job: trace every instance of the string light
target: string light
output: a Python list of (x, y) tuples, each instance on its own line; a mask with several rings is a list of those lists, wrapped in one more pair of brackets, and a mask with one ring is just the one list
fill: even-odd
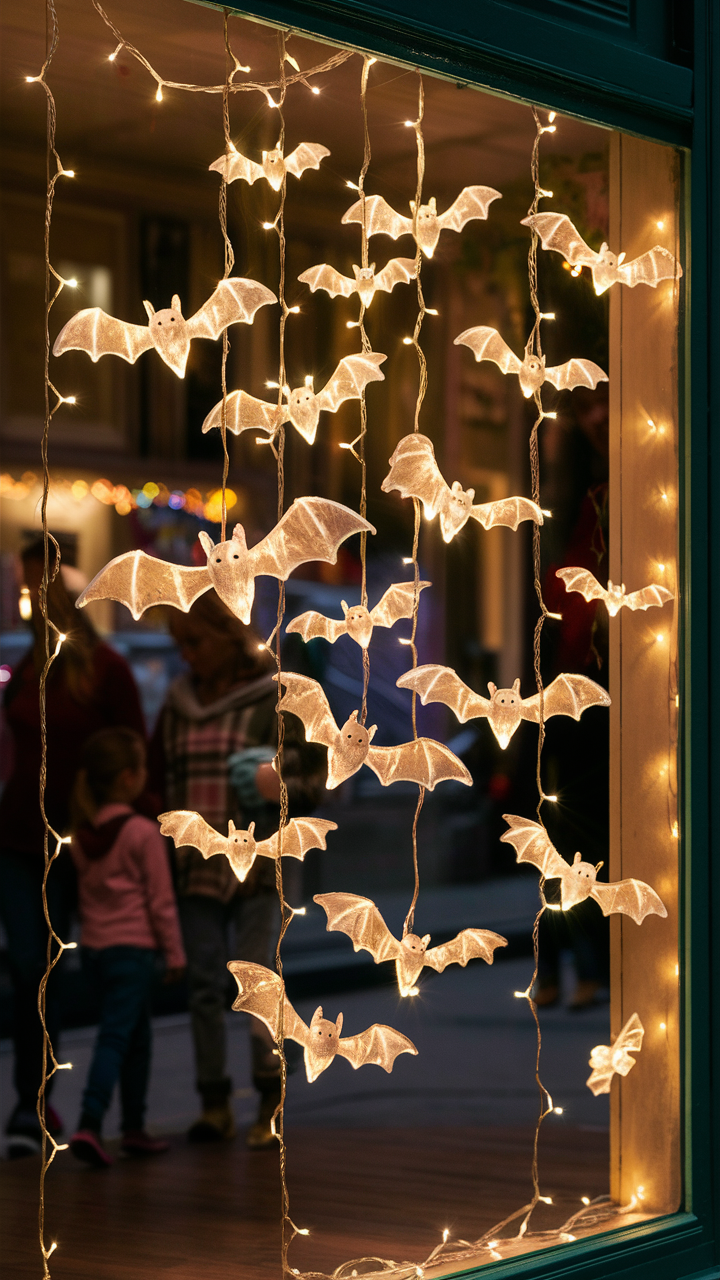
[(159, 103), (163, 101), (162, 83), (159, 83), (156, 91), (155, 100)]

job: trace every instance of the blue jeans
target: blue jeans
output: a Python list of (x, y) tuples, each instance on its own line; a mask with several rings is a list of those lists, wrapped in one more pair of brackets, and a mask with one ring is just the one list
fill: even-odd
[(128, 945), (118, 945), (100, 949), (83, 948), (83, 962), (90, 980), (98, 994), (101, 1010), (99, 1030), (82, 1102), (81, 1127), (100, 1131), (103, 1118), (110, 1104), (115, 1086), (119, 1080), (123, 1132), (143, 1129), (151, 1056), (150, 998), (154, 972), (154, 950)]
[[(43, 863), (41, 857), (17, 851), (6, 851), (0, 858), (0, 914), (8, 939), (8, 957), (14, 997), (14, 1083), (22, 1110), (35, 1110), (41, 1081), (43, 1036), (37, 1005), (39, 984), (46, 967), (48, 931), (42, 908)], [(48, 875), (47, 894), (50, 918), (58, 935), (67, 941), (74, 895), (74, 870), (64, 850)], [(46, 992), (46, 1024), (56, 1055), (59, 1051), (61, 975), (62, 959), (50, 977)], [(45, 1092), (48, 1096), (55, 1081), (52, 1077)]]

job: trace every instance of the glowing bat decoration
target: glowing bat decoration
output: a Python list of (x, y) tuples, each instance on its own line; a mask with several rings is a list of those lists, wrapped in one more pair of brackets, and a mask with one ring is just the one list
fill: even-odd
[[(441, 702), (448, 706), (462, 723), (475, 718), (486, 717), (501, 748), (505, 749), (522, 720), (540, 722), (540, 697), (537, 693), (523, 700), (520, 693), (520, 679), (516, 680), (510, 690), (488, 682), (489, 699), (474, 692), (450, 667), (434, 664), (426, 664), (410, 670), (396, 681), (397, 687), (411, 689), (420, 696), (422, 704)], [(577, 674), (562, 674), (544, 689), (543, 716), (545, 721), (556, 715), (566, 715), (578, 720), (586, 708), (596, 705), (607, 707), (611, 701), (606, 691), (591, 679)]]
[(377, 726), (368, 729), (358, 722), (358, 712), (354, 711), (342, 727), (337, 726), (322, 688), (316, 680), (294, 673), (282, 673), (278, 678), (285, 691), (278, 708), (295, 714), (304, 723), (307, 741), (322, 744), (328, 748), (328, 789), (334, 789), (367, 763), (385, 787), (398, 780), (411, 781), (431, 791), (440, 782), (453, 779), (472, 786), (472, 776), (459, 759), (444, 745), (431, 739), (422, 738), (392, 747), (372, 747), (371, 743)]
[(567, 591), (580, 593), (586, 601), (597, 599), (604, 603), (610, 616), (614, 617), (624, 607), (634, 611), (663, 605), (674, 598), (673, 593), (662, 586), (653, 584), (626, 596), (625, 584), (615, 585), (609, 579), (607, 589), (603, 588), (591, 572), (580, 567), (568, 567), (556, 571), (556, 575), (564, 582)]
[[(360, 398), (368, 382), (384, 380), (384, 376), (379, 367), (387, 358), (384, 354), (370, 352), (343, 358), (322, 390), (314, 393), (312, 377), (306, 377), (303, 386), (293, 389), (283, 387), (285, 402), (282, 406), (257, 399), (242, 391), (229, 393), (226, 400), (226, 428), (237, 435), (251, 429), (266, 431), (272, 440), (282, 424), (288, 420), (308, 444), (314, 444), (321, 411), (334, 413), (346, 399)], [(206, 416), (202, 429), (204, 433), (222, 425), (222, 400)]]
[(495, 362), (503, 373), (517, 374), (524, 397), (529, 399), (545, 382), (549, 382), (559, 390), (571, 389), (582, 386), (594, 389), (599, 381), (608, 381), (608, 377), (597, 364), (585, 359), (573, 359), (559, 366), (546, 367), (545, 357), (540, 357), (526, 347), (522, 360), (511, 350), (497, 330), (483, 325), (465, 331), (454, 340), (455, 345), (466, 345), (472, 350), (477, 361), (488, 360)]
[(281, 188), (286, 173), (290, 173), (299, 178), (306, 169), (318, 169), (323, 158), (331, 154), (327, 148), (319, 144), (309, 143), (301, 143), (295, 150), (285, 157), (279, 142), (275, 149), (262, 152), (262, 160), (260, 165), (246, 157), (232, 145), (227, 153), (209, 165), (209, 169), (221, 173), (225, 182), (229, 184), (241, 178), (251, 185), (264, 178), (276, 192)]
[[(367, 649), (375, 626), (390, 628), (399, 620), (412, 617), (415, 603), (415, 583), (396, 583), (389, 587), (372, 611), (362, 604), (348, 606), (344, 599), (341, 604), (345, 617), (341, 620), (335, 620), (311, 610), (300, 615), (288, 624), (287, 632), (300, 634), (305, 641), (320, 637), (333, 644), (343, 635), (347, 634), (362, 648)], [(428, 582), (419, 582), (418, 592), (432, 585)]]
[(403, 1053), (417, 1054), (417, 1049), (407, 1037), (384, 1024), (374, 1024), (358, 1035), (341, 1038), (343, 1015), (339, 1014), (335, 1022), (324, 1019), (322, 1007), (317, 1008), (308, 1027), (296, 1012), (285, 994), (283, 982), (278, 975), (258, 964), (232, 960), (227, 967), (236, 979), (239, 993), (232, 1006), (233, 1010), (245, 1012), (259, 1018), (268, 1028), (277, 1043), (279, 1035), (279, 1018), (281, 1000), (283, 1011), (283, 1039), (290, 1039), (303, 1046), (305, 1067), (308, 1081), (313, 1083), (338, 1055), (346, 1058), (354, 1069), (370, 1063), (381, 1066), (387, 1073), (391, 1072), (396, 1058)]
[(519, 496), (473, 506), (474, 489), (464, 490), (457, 480), (449, 487), (438, 467), (432, 443), (429, 438), (419, 433), (413, 433), (402, 438), (389, 461), (391, 470), (380, 486), (385, 493), (397, 488), (403, 497), (417, 497), (423, 502), (425, 518), (432, 519), (439, 514), (442, 537), (448, 544), (472, 516), (485, 530), (498, 525), (507, 525), (515, 531), (521, 521), (531, 519), (540, 524), (544, 523), (541, 509), (532, 501)]
[(493, 963), (495, 948), (507, 945), (507, 940), (493, 931), (470, 928), (463, 930), (450, 942), (428, 949), (430, 934), (420, 937), (411, 933), (405, 934), (401, 940), (396, 939), (388, 928), (379, 910), (372, 900), (349, 893), (329, 893), (314, 896), (314, 901), (324, 909), (328, 918), (327, 931), (339, 931), (348, 935), (356, 952), (363, 949), (369, 952), (376, 963), (394, 959), (400, 995), (406, 997), (412, 993), (420, 973), (425, 965), (441, 973), (449, 964), (457, 963), (464, 968), (470, 959), (482, 958), (489, 964)]
[(374, 527), (347, 507), (333, 501), (314, 497), (307, 497), (296, 500), (271, 532), (252, 548), (248, 548), (243, 525), (236, 523), (231, 539), (216, 545), (203, 530), (198, 536), (207, 557), (206, 567), (189, 567), (167, 563), (140, 550), (125, 553), (115, 558), (100, 571), (78, 598), (77, 606), (82, 607), (91, 600), (114, 599), (126, 604), (136, 621), (148, 607), (168, 604), (187, 612), (199, 595), (213, 587), (231, 611), (246, 625), (250, 620), (257, 576), (271, 576), (283, 581), (300, 565), (309, 561), (336, 562), (339, 545), (352, 534), (363, 531), (375, 533)]
[(70, 319), (60, 332), (53, 347), (53, 354), (58, 356), (71, 348), (86, 351), (94, 363), (104, 355), (114, 354), (133, 364), (143, 352), (154, 347), (162, 359), (179, 377), (183, 378), (192, 340), (200, 338), (216, 340), (228, 326), (237, 323), (252, 323), (259, 307), (277, 302), (276, 296), (263, 285), (253, 280), (232, 277), (220, 282), (207, 302), (190, 319), (184, 320), (179, 295), (173, 295), (171, 306), (156, 312), (148, 300), (143, 303), (148, 316), (148, 326), (142, 326), (119, 320), (96, 307), (82, 310)]
[(617, 282), (633, 288), (641, 283), (655, 288), (661, 280), (683, 276), (682, 269), (672, 254), (666, 249), (658, 245), (634, 260), (625, 262), (626, 253), (615, 255), (604, 241), (598, 253), (590, 248), (567, 216), (549, 212), (530, 216), (522, 220), (522, 224), (531, 227), (539, 236), (544, 249), (559, 252), (571, 266), (587, 266), (591, 272), (596, 293), (600, 295)]
[[(251, 823), (247, 829), (238, 829), (231, 819), (228, 825), (228, 835), (224, 836), (211, 827), (197, 812), (177, 810), (160, 814), (158, 818), (162, 834), (171, 837), (178, 848), (189, 845), (197, 848), (205, 859), (221, 854), (226, 856), (238, 880), (243, 882), (258, 856), (278, 859), (280, 846), (279, 833), (257, 842), (254, 837), (255, 823)], [(283, 830), (282, 856), (303, 860), (307, 851), (314, 848), (325, 849), (327, 832), (337, 830), (337, 824), (331, 821), (315, 818), (290, 819)]]
[(415, 260), (397, 258), (392, 260), (380, 271), (375, 274), (375, 263), (363, 269), (353, 264), (354, 278), (346, 277), (327, 264), (320, 264), (308, 269), (298, 277), (299, 281), (308, 284), (312, 292), (322, 288), (333, 297), (340, 295), (348, 297), (357, 292), (363, 306), (369, 308), (377, 290), (391, 292), (398, 283), (408, 283), (416, 277), (417, 266)]
[(516, 851), (517, 861), (531, 863), (539, 869), (542, 878), (561, 880), (561, 908), (567, 910), (590, 897), (599, 904), (604, 915), (621, 912), (630, 916), (639, 925), (649, 913), (667, 917), (667, 911), (660, 898), (650, 886), (636, 878), (607, 883), (597, 883), (596, 876), (602, 862), (595, 867), (583, 861), (580, 852), (576, 853), (573, 864), (569, 865), (553, 846), (545, 828), (537, 822), (514, 815), (504, 816), (509, 828), (500, 838), (501, 842), (512, 844)]
[(635, 1065), (637, 1060), (630, 1055), (641, 1051), (644, 1034), (644, 1028), (637, 1013), (633, 1013), (611, 1046), (599, 1045), (592, 1049), (589, 1061), (592, 1071), (586, 1083), (595, 1096), (610, 1092), (613, 1074), (626, 1076)]
[[(395, 239), (405, 235), (412, 235), (420, 249), (428, 258), (432, 258), (442, 230), (460, 232), (469, 221), (476, 219), (487, 220), (490, 203), (501, 197), (501, 193), (490, 187), (476, 185), (464, 188), (449, 209), (443, 214), (437, 214), (436, 198), (432, 197), (427, 204), (421, 204), (418, 210), (415, 201), (410, 202), (411, 218), (398, 214), (380, 195), (365, 197), (365, 227), (367, 237), (383, 234)], [(363, 203), (360, 199), (342, 217), (342, 223), (363, 223)]]

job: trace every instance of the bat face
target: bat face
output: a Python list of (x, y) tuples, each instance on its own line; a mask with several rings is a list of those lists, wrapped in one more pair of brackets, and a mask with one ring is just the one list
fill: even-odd
[(255, 823), (251, 823), (247, 830), (236, 829), (231, 819), (228, 825), (228, 846), (226, 855), (231, 866), (240, 882), (244, 881), (255, 860), (256, 850), (256, 842), (254, 836)]
[(149, 331), (153, 344), (161, 357), (179, 377), (184, 377), (187, 360), (190, 348), (190, 340), (186, 330), (186, 323), (180, 309), (179, 297), (175, 294), (172, 307), (154, 312), (148, 302), (144, 303), (149, 317)]
[(444, 495), (440, 515), (440, 522), (441, 530), (444, 541), (449, 543), (465, 524), (470, 517), (474, 498), (474, 489), (464, 491), (459, 482), (455, 481), (452, 486)]
[(375, 277), (375, 264), (373, 264), (363, 269), (353, 265), (353, 271), (355, 275), (356, 290), (364, 306), (368, 308), (372, 300), (376, 290)]
[(275, 191), (279, 190), (282, 185), (285, 172), (285, 166), (282, 151), (277, 148), (267, 152), (262, 152), (262, 167), (264, 175), (271, 186)]
[(337, 1054), (343, 1018), (342, 1012), (335, 1023), (324, 1018), (322, 1007), (318, 1007), (311, 1020), (308, 1037), (304, 1049), (304, 1060), (308, 1081), (312, 1083), (330, 1064)]
[(372, 637), (373, 625), (369, 610), (360, 603), (347, 609), (345, 617), (348, 635), (353, 639), (363, 648), (367, 648)]
[(498, 742), (502, 749), (506, 749), (512, 737), (522, 720), (521, 709), (522, 701), (520, 693), (520, 682), (518, 678), (511, 689), (499, 689), (491, 682), (487, 685), (491, 696), (488, 720)]
[(624, 254), (619, 257), (610, 251), (606, 243), (602, 243), (597, 259), (591, 270), (595, 291), (598, 296), (604, 292), (620, 278), (619, 268)]
[(300, 433), (310, 444), (314, 442), (319, 420), (320, 410), (318, 399), (313, 390), (312, 379), (308, 379), (304, 386), (290, 390), (287, 400), (288, 415), (292, 423)]
[[(441, 228), (439, 224), (436, 206), (436, 198), (432, 197), (428, 204), (421, 205), (415, 218), (415, 234), (416, 242), (428, 258), (432, 257), (439, 239)], [(411, 202), (411, 210), (415, 203)]]
[(243, 526), (236, 523), (231, 540), (214, 545), (206, 532), (200, 532), (199, 537), (207, 556), (207, 568), (212, 585), (222, 600), (243, 623), (249, 624), (254, 596), (254, 577), (249, 570), (247, 545)]
[(404, 997), (409, 995), (424, 966), (426, 950), (430, 940), (430, 934), (423, 937), (410, 933), (403, 937), (400, 944), (400, 953), (396, 959), (396, 969), (400, 994)]
[(525, 398), (529, 398), (541, 387), (545, 380), (545, 357), (541, 358), (534, 354), (526, 353), (524, 360), (518, 374), (521, 389)]
[(362, 765), (366, 759), (375, 730), (374, 725), (370, 731), (356, 720), (359, 712), (355, 711), (338, 732), (335, 743), (328, 751), (328, 772), (327, 789), (333, 789), (355, 773)]
[(595, 884), (597, 872), (594, 866), (581, 860), (581, 853), (576, 853), (574, 862), (562, 879), (562, 910), (568, 910), (588, 898)]
[(616, 616), (625, 603), (625, 598), (626, 592), (624, 583), (619, 585), (612, 583), (609, 579), (608, 583), (606, 605), (609, 615), (612, 617)]

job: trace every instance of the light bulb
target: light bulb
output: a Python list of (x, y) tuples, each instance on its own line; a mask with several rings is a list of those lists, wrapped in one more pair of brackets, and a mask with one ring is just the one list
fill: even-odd
[(76, 172), (72, 169), (66, 169), (68, 170), (63, 169), (62, 174), (69, 177), (74, 178)]
[(450, 1229), (446, 1228), (443, 1231), (443, 1243), (446, 1243), (449, 1236), (449, 1230)]
[(434, 308), (426, 308), (425, 313), (429, 315), (438, 316), (439, 314), (438, 310)]
[(320, 90), (319, 88), (315, 86), (311, 86), (311, 91), (314, 95), (318, 95), (320, 94)]
[(588, 1196), (583, 1196), (581, 1199), (581, 1203), (586, 1206), (590, 1205), (590, 1200)]
[(21, 588), (18, 604), (19, 611), (21, 618), (25, 621), (29, 621), (32, 615), (32, 607), (29, 590), (26, 585)]
[(273, 229), (275, 224), (271, 222), (262, 222), (263, 229), (268, 230)]
[(557, 112), (553, 111), (549, 113), (548, 118), (549, 123), (552, 123), (555, 119), (556, 117), (556, 113)]
[(565, 1110), (561, 1107), (555, 1106), (553, 1109), (554, 1114), (558, 1115), (562, 1115), (564, 1111)]
[(656, 226), (658, 230), (662, 231), (664, 228), (664, 220), (660, 220), (656, 222)]
[(414, 562), (413, 557), (402, 557), (402, 563), (405, 565), (413, 564)]
[(552, 1197), (539, 1196), (539, 1201), (546, 1204), (550, 1205), (554, 1204), (553, 1203)]
[(662, 1031), (666, 1031), (667, 1030), (667, 1026), (665, 1022), (660, 1022), (659, 1026)]
[(544, 313), (540, 312), (540, 319), (551, 320), (555, 320), (556, 317), (554, 312), (552, 313)]
[(558, 796), (554, 794), (552, 795), (543, 795), (543, 799), (550, 802), (558, 802)]
[(290, 314), (300, 314), (300, 306), (296, 305), (289, 308), (288, 310)]
[(404, 123), (405, 127), (413, 128), (415, 127), (414, 122), (410, 120), (406, 120)]
[(349, 188), (353, 190), (359, 191), (359, 186), (355, 183), (350, 180), (346, 180), (346, 184), (345, 185)]
[(376, 64), (378, 58), (372, 57), (368, 59), (368, 66), (370, 66)]
[(158, 84), (158, 86), (155, 97), (157, 102), (163, 102), (162, 84)]
[(413, 345), (413, 339), (410, 337), (405, 337), (402, 339), (403, 345)]

